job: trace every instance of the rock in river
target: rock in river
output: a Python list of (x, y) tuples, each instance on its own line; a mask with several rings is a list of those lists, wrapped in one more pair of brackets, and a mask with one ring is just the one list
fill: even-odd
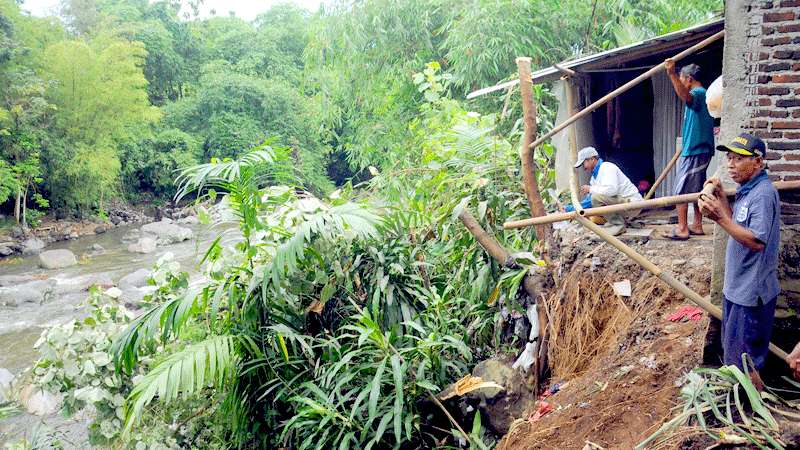
[(179, 226), (166, 220), (163, 220), (159, 222), (153, 222), (142, 226), (141, 231), (142, 235), (149, 235), (154, 236), (157, 240), (158, 245), (168, 245), (190, 239), (192, 238), (193, 234), (191, 229)]
[(75, 256), (71, 251), (64, 249), (59, 249), (57, 250), (51, 250), (45, 251), (39, 254), (39, 265), (46, 269), (58, 269), (72, 266), (77, 264), (77, 260)]

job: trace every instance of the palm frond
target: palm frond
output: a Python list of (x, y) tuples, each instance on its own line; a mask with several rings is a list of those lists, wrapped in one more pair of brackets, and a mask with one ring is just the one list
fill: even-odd
[(181, 395), (186, 396), (197, 393), (208, 386), (222, 387), (239, 359), (234, 350), (235, 337), (227, 334), (222, 336), (213, 336), (201, 342), (191, 345), (172, 355), (145, 375), (138, 384), (136, 384), (127, 400), (125, 432), (129, 432), (141, 417), (144, 408), (157, 396), (161, 402), (168, 403), (176, 399)]
[(179, 200), (192, 191), (198, 191), (207, 186), (224, 186), (232, 183), (241, 177), (244, 170), (264, 164), (274, 163), (276, 159), (276, 152), (269, 145), (262, 145), (256, 149), (243, 155), (235, 160), (219, 162), (213, 162), (187, 167), (180, 170), (175, 182), (178, 186), (178, 190), (175, 196), (175, 201)]
[(190, 289), (181, 295), (154, 307), (137, 318), (133, 321), (113, 339), (111, 350), (117, 371), (124, 371), (130, 373), (138, 360), (138, 353), (141, 347), (151, 344), (159, 338), (163, 342), (171, 336), (177, 335), (183, 324), (198, 311), (198, 290)]

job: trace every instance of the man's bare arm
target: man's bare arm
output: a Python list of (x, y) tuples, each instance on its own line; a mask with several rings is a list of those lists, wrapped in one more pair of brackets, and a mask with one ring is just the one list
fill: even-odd
[(669, 77), (674, 89), (676, 93), (683, 102), (689, 104), (692, 100), (692, 96), (688, 88), (687, 88), (681, 83), (678, 75), (675, 70), (675, 62), (670, 58), (665, 61), (665, 68), (666, 72)]

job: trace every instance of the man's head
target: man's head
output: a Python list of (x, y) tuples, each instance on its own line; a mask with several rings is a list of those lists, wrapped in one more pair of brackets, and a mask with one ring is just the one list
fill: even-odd
[(688, 89), (690, 89), (701, 84), (699, 80), (700, 72), (700, 67), (696, 64), (689, 64), (681, 68), (679, 78), (682, 84)]
[(764, 159), (766, 156), (766, 146), (762, 140), (748, 133), (742, 133), (729, 144), (717, 146), (717, 150), (727, 152), (727, 169), (732, 180), (739, 184), (744, 184), (758, 174), (764, 167)]
[(576, 163), (574, 166), (576, 169), (582, 166), (587, 172), (591, 172), (596, 165), (599, 159), (599, 155), (594, 147), (585, 147), (579, 151)]

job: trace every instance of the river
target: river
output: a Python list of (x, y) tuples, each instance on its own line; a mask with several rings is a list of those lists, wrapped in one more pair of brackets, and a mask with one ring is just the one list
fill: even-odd
[[(80, 306), (87, 295), (87, 287), (96, 283), (103, 285), (116, 284), (123, 277), (139, 269), (152, 267), (159, 257), (168, 252), (172, 252), (181, 264), (181, 268), (193, 274), (197, 274), (197, 261), (220, 231), (200, 225), (180, 225), (193, 229), (194, 239), (159, 248), (149, 254), (130, 253), (127, 249), (130, 240), (125, 238), (138, 227), (122, 227), (113, 229), (103, 234), (85, 236), (74, 240), (58, 242), (47, 246), (45, 250), (58, 249), (70, 249), (80, 261), (78, 265), (64, 269), (48, 270), (38, 267), (38, 257), (34, 255), (0, 262), (0, 366), (9, 369), (14, 375), (32, 365), (36, 358), (36, 352), (32, 347), (44, 328), (86, 314)], [(90, 256), (93, 244), (99, 244), (104, 250), (101, 254)], [(16, 305), (4, 305), (9, 302)]]

